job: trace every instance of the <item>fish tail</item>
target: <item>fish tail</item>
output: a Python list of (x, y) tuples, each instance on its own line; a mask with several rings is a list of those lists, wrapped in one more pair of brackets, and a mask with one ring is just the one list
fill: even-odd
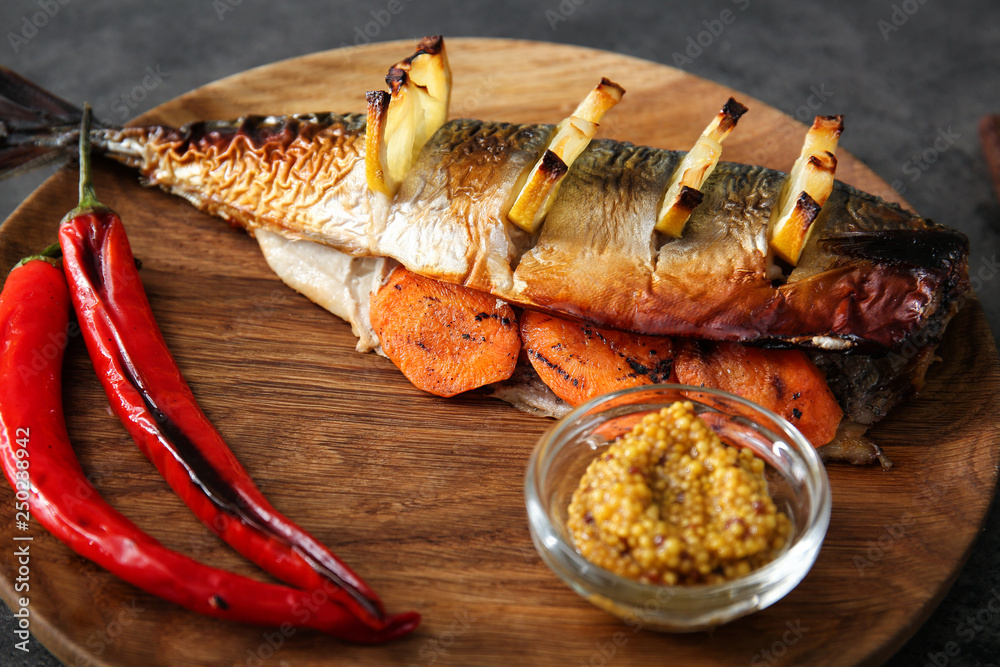
[(82, 113), (82, 109), (56, 96), (7, 68), (0, 66), (0, 180), (65, 158), (76, 150)]
[[(0, 66), (0, 180), (65, 159), (75, 159), (78, 149), (80, 126), (84, 110), (51, 93), (6, 67)], [(143, 168), (147, 156), (144, 148), (153, 136), (158, 137), (171, 128), (151, 127), (122, 128), (103, 123), (95, 119), (91, 131), (91, 143), (96, 151), (134, 168)]]

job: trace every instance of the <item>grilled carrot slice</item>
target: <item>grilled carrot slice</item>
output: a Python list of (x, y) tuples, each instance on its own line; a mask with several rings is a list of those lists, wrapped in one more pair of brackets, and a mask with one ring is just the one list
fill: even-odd
[(732, 343), (715, 343), (695, 341), (677, 342), (675, 366), (678, 381), (684, 384), (710, 387), (725, 390), (757, 403), (781, 415), (798, 428), (814, 446), (821, 446), (831, 441), (835, 435), (843, 413), (827, 384), (823, 375), (802, 351), (796, 350), (780, 350), (764, 349)]
[(670, 338), (646, 336), (599, 328), (580, 322), (572, 321), (533, 311), (525, 311), (520, 318), (520, 331), (529, 360), (545, 384), (559, 397), (574, 406), (609, 391), (641, 385), (673, 381), (673, 350)]
[(398, 266), (380, 289), (372, 295), (370, 310), (371, 321), (386, 355), (417, 388), (439, 396), (448, 397), (493, 382), (505, 380), (513, 374), (521, 346), (515, 316), (510, 306), (492, 296), (460, 286), (423, 277)]

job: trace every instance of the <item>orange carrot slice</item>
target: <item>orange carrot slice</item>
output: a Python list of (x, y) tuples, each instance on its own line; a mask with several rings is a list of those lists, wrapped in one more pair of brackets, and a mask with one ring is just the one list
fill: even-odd
[(558, 396), (572, 405), (578, 405), (594, 397), (614, 390), (641, 385), (674, 381), (672, 369), (673, 355), (671, 339), (663, 337), (646, 336), (605, 329), (600, 329), (588, 324), (564, 319), (533, 311), (525, 311), (520, 318), (521, 336), (530, 362), (545, 384)]
[(818, 447), (831, 441), (836, 433), (843, 413), (827, 384), (824, 376), (804, 353), (798, 350), (778, 350), (757, 348), (733, 343), (719, 343), (688, 341), (677, 341), (675, 368), (678, 381), (684, 384), (722, 389), (752, 401), (781, 415), (800, 430), (813, 445)]
[(371, 321), (386, 355), (417, 388), (440, 396), (447, 397), (491, 383), (507, 379), (512, 375), (519, 355), (520, 343), (515, 315), (510, 306), (492, 296), (460, 286), (423, 277), (398, 266), (383, 286), (372, 295), (370, 309)]

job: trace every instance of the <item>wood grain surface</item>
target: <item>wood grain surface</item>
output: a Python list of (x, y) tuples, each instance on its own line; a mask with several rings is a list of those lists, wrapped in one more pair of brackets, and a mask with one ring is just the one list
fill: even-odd
[[(834, 504), (830, 531), (814, 569), (791, 595), (768, 609), (705, 634), (668, 635), (632, 630), (575, 595), (542, 564), (530, 543), (522, 494), (523, 475), (531, 447), (550, 423), (475, 394), (445, 400), (416, 391), (386, 359), (355, 353), (350, 327), (282, 285), (268, 269), (252, 239), (165, 193), (142, 188), (129, 170), (99, 160), (95, 183), (102, 201), (118, 210), (126, 224), (150, 300), (169, 345), (205, 410), (274, 505), (327, 543), (379, 591), (391, 611), (419, 610), (425, 621), (416, 634), (387, 646), (358, 648), (306, 630), (288, 633), (202, 618), (143, 593), (72, 553), (36, 524), (31, 527), (31, 631), (68, 665), (470, 665), (474, 664), (593, 665), (670, 664), (878, 664), (892, 654), (925, 620), (962, 566), (995, 490), (1000, 439), (1000, 362), (981, 308), (971, 298), (949, 329), (922, 396), (895, 411), (873, 433), (897, 464), (890, 470), (830, 465)], [(802, 125), (745, 95), (667, 67), (623, 56), (569, 46), (500, 40), (454, 39), (447, 44), (454, 72), (453, 115), (551, 123), (567, 115), (602, 74), (620, 83), (629, 91), (601, 128), (602, 135), (668, 148), (688, 148), (729, 94), (751, 108), (726, 145), (725, 159), (789, 169), (805, 135)], [(165, 544), (212, 565), (267, 579), (196, 522), (113, 418), (78, 336), (66, 353), (64, 398), (69, 431), (87, 473), (110, 502)], [(364, 91), (380, 88), (387, 67), (410, 53), (413, 44), (398, 42), (317, 54), (253, 70), (188, 93), (139, 120), (174, 123), (252, 113), (364, 109)], [(76, 173), (62, 170), (30, 197), (0, 229), (0, 271), (53, 241), (60, 217), (76, 204)], [(0, 494), (0, 595), (13, 602), (13, 493)], [(838, 177), (873, 193), (892, 196), (887, 185), (851, 156), (841, 156)]]

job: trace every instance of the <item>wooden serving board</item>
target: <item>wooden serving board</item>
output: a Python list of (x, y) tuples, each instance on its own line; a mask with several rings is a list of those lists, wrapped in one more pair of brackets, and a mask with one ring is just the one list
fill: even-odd
[[(30, 628), (53, 653), (70, 665), (360, 665), (583, 664), (684, 664), (793, 664), (819, 665), (879, 664), (901, 646), (929, 615), (962, 566), (994, 494), (1000, 445), (1000, 364), (983, 312), (972, 298), (950, 327), (922, 396), (894, 412), (874, 433), (896, 464), (891, 471), (831, 464), (834, 508), (828, 537), (813, 571), (788, 597), (766, 610), (704, 634), (672, 635), (633, 631), (572, 593), (537, 557), (529, 539), (521, 490), (526, 463), (537, 437), (552, 423), (475, 394), (446, 400), (416, 391), (385, 358), (355, 353), (350, 327), (282, 285), (268, 269), (252, 239), (165, 193), (142, 188), (129, 170), (99, 160), (95, 183), (101, 199), (118, 210), (126, 223), (147, 291), (166, 338), (205, 410), (274, 505), (330, 545), (381, 593), (390, 611), (419, 610), (426, 620), (414, 635), (386, 646), (360, 648), (306, 630), (290, 634), (203, 618), (144, 594), (74, 554), (35, 524), (31, 527)], [(687, 148), (730, 94), (752, 109), (726, 144), (726, 159), (790, 169), (805, 131), (796, 121), (745, 95), (668, 67), (614, 54), (560, 45), (499, 40), (454, 39), (447, 44), (454, 72), (453, 115), (550, 123), (566, 116), (602, 74), (623, 84), (629, 92), (601, 129), (602, 135), (669, 148)], [(85, 469), (110, 502), (167, 545), (218, 567), (265, 578), (202, 527), (162, 481), (111, 414), (78, 336), (67, 351), (64, 392), (68, 426)], [(142, 120), (172, 123), (256, 113), (364, 109), (364, 91), (380, 88), (387, 67), (412, 52), (412, 42), (398, 42), (316, 54), (249, 71), (191, 92), (151, 112)], [(45, 184), (0, 228), (0, 271), (54, 240), (58, 221), (76, 202), (76, 174), (64, 169)], [(0, 595), (13, 604), (13, 493), (0, 494)], [(850, 155), (842, 155), (838, 175), (845, 181), (891, 199), (889, 187)]]

